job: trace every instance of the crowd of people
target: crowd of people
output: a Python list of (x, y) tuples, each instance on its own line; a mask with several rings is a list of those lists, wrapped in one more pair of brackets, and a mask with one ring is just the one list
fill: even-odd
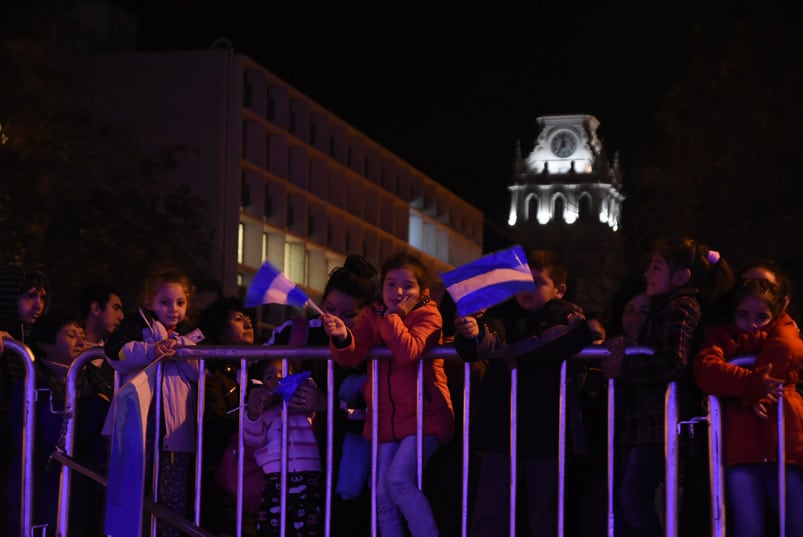
[[(535, 287), (471, 315), (456, 315), (448, 293), (436, 293), (437, 278), (415, 254), (399, 251), (376, 268), (356, 254), (331, 273), (322, 296), (320, 316), (292, 318), (274, 329), (269, 341), (256, 341), (252, 312), (236, 297), (219, 296), (191, 319), (194, 284), (175, 268), (155, 271), (143, 284), (141, 303), (127, 309), (115, 287), (95, 282), (86, 285), (72, 316), (48, 312), (51, 291), (45, 273), (11, 265), (0, 272), (0, 461), (5, 494), (0, 523), (14, 535), (20, 528), (22, 422), (24, 362), (2, 344), (4, 337), (22, 341), (34, 351), (37, 389), (50, 395), (37, 398), (34, 522), (56, 529), (60, 466), (48, 459), (54, 450), (63, 447), (65, 376), (71, 362), (89, 347), (103, 347), (105, 357), (88, 362), (79, 379), (75, 460), (108, 478), (108, 490), (86, 477), (74, 478), (69, 535), (141, 535), (148, 521), (132, 508), (131, 496), (158, 495), (159, 504), (192, 521), (199, 374), (205, 372), (201, 526), (216, 535), (233, 535), (236, 527), (236, 453), (241, 432), (245, 447), (243, 533), (250, 536), (281, 535), (283, 502), (287, 536), (324, 535), (327, 446), (333, 448), (331, 535), (371, 535), (371, 441), (377, 441), (376, 522), (382, 537), (453, 535), (460, 531), (460, 503), (443, 501), (461, 494), (460, 418), (463, 369), (427, 354), (438, 344), (452, 344), (472, 371), (468, 519), (470, 536), (505, 535), (510, 532), (511, 412), (516, 411), (516, 534), (535, 536), (558, 535), (559, 480), (566, 482), (566, 535), (606, 535), (606, 392), (611, 378), (615, 387), (615, 535), (646, 537), (664, 535), (665, 518), (660, 497), (665, 474), (664, 434), (665, 390), (669, 383), (678, 383), (681, 418), (705, 415), (705, 395), (722, 398), (727, 532), (740, 537), (767, 535), (778, 527), (777, 415), (784, 404), (786, 505), (803, 503), (803, 401), (799, 387), (803, 340), (789, 310), (792, 282), (772, 261), (760, 260), (735, 272), (721, 253), (689, 237), (667, 237), (655, 242), (648, 266), (624, 278), (606, 313), (590, 313), (567, 298), (570, 271), (553, 251), (535, 250), (527, 258)], [(679, 529), (683, 535), (710, 535), (708, 453), (699, 433), (682, 441)], [(173, 360), (180, 345), (256, 345), (327, 346), (333, 359), (250, 360), (243, 378), (238, 357), (226, 360)], [(161, 417), (152, 410), (140, 421), (143, 457), (133, 458), (126, 412), (125, 387), (147, 381), (156, 364), (162, 369)], [(559, 432), (561, 367), (567, 364), (567, 474), (559, 475)], [(803, 537), (803, 511), (786, 509), (786, 535)], [(581, 362), (571, 359), (587, 346), (605, 347), (605, 357)], [(422, 371), (423, 438), (417, 439), (418, 371)], [(375, 362), (367, 357), (376, 345), (387, 346), (392, 358)], [(335, 402), (332, 439), (326, 427), (329, 391)], [(180, 529), (160, 520), (158, 535), (181, 535)], [(513, 372), (517, 383), (516, 408), (510, 408)], [(282, 457), (286, 456), (287, 490), (282, 490)], [(651, 349), (649, 354), (625, 353), (633, 345)], [(742, 355), (756, 357), (753, 364), (732, 361)], [(377, 438), (373, 440), (373, 416), (378, 418)], [(159, 452), (154, 454), (154, 435), (160, 436)], [(156, 460), (159, 482), (151, 483)], [(115, 393), (115, 371), (121, 384)], [(424, 472), (419, 482), (419, 456)]]

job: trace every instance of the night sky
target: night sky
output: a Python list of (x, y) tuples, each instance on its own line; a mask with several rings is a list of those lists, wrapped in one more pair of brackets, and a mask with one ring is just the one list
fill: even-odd
[(207, 48), (218, 38), (226, 38), (233, 46), (418, 169), (486, 212), (487, 219), (504, 224), (509, 198), (508, 189), (517, 139), (526, 155), (537, 135), (535, 117), (552, 114), (592, 114), (600, 120), (599, 134), (610, 157), (617, 150), (626, 172), (637, 164), (644, 142), (649, 140), (663, 96), (675, 81), (684, 76), (690, 53), (693, 21), (688, 13), (673, 12), (656, 13), (562, 10), (535, 1), (517, 8), (464, 2), (397, 3), (380, 11), (354, 3), (328, 7), (266, 9), (275, 2), (204, 6), (200, 3), (139, 1), (121, 2), (139, 20), (138, 47), (143, 50)]

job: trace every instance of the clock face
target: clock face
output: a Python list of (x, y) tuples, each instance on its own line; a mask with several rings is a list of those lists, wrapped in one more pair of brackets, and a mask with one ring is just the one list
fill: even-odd
[(573, 133), (567, 130), (561, 130), (552, 137), (550, 145), (552, 151), (557, 157), (564, 158), (569, 156), (574, 153), (577, 147), (577, 138)]

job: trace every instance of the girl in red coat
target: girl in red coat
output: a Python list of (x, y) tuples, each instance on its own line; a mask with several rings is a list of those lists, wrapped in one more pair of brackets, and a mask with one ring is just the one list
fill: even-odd
[[(338, 317), (326, 314), (323, 325), (329, 338), (333, 359), (343, 366), (354, 366), (363, 361), (373, 346), (386, 345), (392, 353), (392, 360), (380, 359), (369, 364), (368, 379), (363, 386), (364, 397), (368, 404), (364, 433), (370, 440), (373, 411), (378, 413), (377, 518), (382, 537), (405, 536), (405, 523), (412, 537), (433, 537), (439, 534), (429, 502), (417, 484), (417, 446), (416, 442), (417, 376), (419, 362), (429, 349), (440, 342), (442, 331), (442, 318), (437, 306), (429, 297), (431, 277), (425, 265), (415, 256), (402, 252), (388, 259), (381, 267), (381, 301), (363, 307), (351, 330)], [(428, 461), (437, 448), (451, 440), (454, 433), (454, 415), (442, 359), (427, 359), (423, 363), (423, 465)], [(373, 407), (371, 375), (375, 366), (378, 379), (378, 408)]]
[[(733, 289), (730, 303), (732, 316), (730, 323), (712, 326), (708, 329), (705, 344), (692, 362), (695, 379), (704, 392), (722, 398), (725, 477), (729, 534), (739, 537), (768, 535), (772, 517), (778, 519), (778, 467), (777, 403), (781, 397), (784, 407), (787, 506), (786, 535), (803, 537), (803, 482), (803, 399), (796, 389), (803, 352), (803, 344), (796, 324), (785, 311), (786, 297), (778, 285), (766, 279), (745, 278)], [(751, 370), (728, 362), (739, 355), (757, 357)]]

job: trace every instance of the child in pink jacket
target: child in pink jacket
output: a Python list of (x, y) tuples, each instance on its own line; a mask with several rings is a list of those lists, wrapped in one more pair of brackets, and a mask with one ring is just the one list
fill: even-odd
[[(363, 386), (363, 393), (368, 405), (364, 435), (370, 439), (373, 412), (378, 412), (377, 519), (382, 537), (405, 536), (405, 523), (412, 537), (439, 535), (429, 501), (417, 485), (417, 445), (416, 441), (417, 377), (419, 362), (429, 349), (440, 342), (442, 331), (442, 319), (436, 303), (429, 298), (431, 276), (424, 264), (415, 256), (402, 252), (388, 259), (381, 268), (381, 301), (363, 308), (352, 329), (348, 329), (339, 317), (328, 315), (323, 320), (324, 329), (330, 337), (330, 347), (335, 361), (344, 366), (353, 366), (365, 360), (372, 346), (385, 345), (392, 351), (392, 360), (380, 359), (369, 364), (368, 379)], [(423, 364), (423, 464), (427, 462), (439, 446), (449, 442), (454, 434), (454, 415), (442, 359), (426, 359)], [(373, 407), (371, 375), (375, 367), (378, 378), (378, 408)]]
[[(282, 360), (274, 360), (266, 363), (263, 375), (263, 385), (250, 391), (244, 420), (243, 433), (245, 442), (255, 448), (254, 457), (265, 474), (265, 484), (257, 522), (257, 537), (280, 536), (281, 507), (280, 500), (281, 487), (283, 407), (279, 393), (279, 385), (282, 374)], [(287, 528), (293, 536), (320, 536), (322, 526), (321, 509), (321, 468), (319, 450), (312, 426), (311, 419), (313, 413), (288, 407), (287, 432)]]

